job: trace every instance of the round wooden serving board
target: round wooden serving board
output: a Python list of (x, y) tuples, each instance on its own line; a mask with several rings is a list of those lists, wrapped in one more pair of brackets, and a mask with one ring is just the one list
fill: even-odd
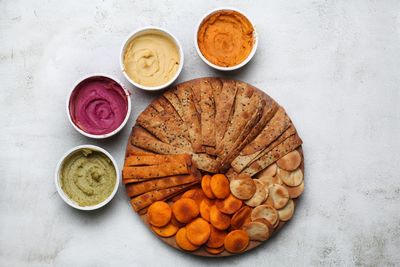
[[(179, 90), (184, 87), (189, 87), (193, 90), (199, 90), (200, 82), (206, 82), (210, 83), (217, 80), (223, 84), (228, 83), (238, 84), (247, 86), (251, 86), (257, 92), (268, 97), (264, 92), (245, 83), (240, 81), (226, 79), (214, 78), (199, 78), (182, 83), (177, 85), (172, 88), (167, 89), (168, 91), (173, 90)], [(235, 255), (225, 250), (222, 253), (215, 255), (209, 253), (202, 247), (195, 251), (187, 251), (183, 250), (176, 244), (174, 236), (168, 238), (164, 238), (157, 235), (157, 237), (170, 246), (184, 252), (195, 255), (199, 256), (208, 257), (223, 257)], [(137, 146), (134, 146), (132, 141), (135, 137), (133, 128), (127, 145), (125, 158), (132, 154), (130, 151), (132, 151), (131, 148)], [(257, 247), (263, 243), (258, 241), (250, 241), (248, 246), (242, 253), (253, 249)], [(151, 227), (147, 219), (147, 212), (138, 212), (138, 214), (144, 223), (148, 226), (151, 232)], [(304, 175), (304, 157), (302, 148), (301, 144), (296, 148), (300, 153), (302, 157), (302, 161), (299, 167)], [(280, 221), (278, 226), (274, 230), (272, 235), (274, 234), (284, 226), (285, 222)], [(155, 151), (150, 151), (146, 148), (142, 148), (146, 151), (156, 154), (162, 154)], [(209, 174), (211, 173), (200, 169), (201, 174)], [(298, 198), (294, 198), (293, 200), (296, 208), (296, 205)], [(226, 173), (226, 171), (220, 171), (217, 173)], [(200, 183), (197, 188), (201, 188)], [(256, 174), (252, 177), (255, 178)], [(159, 97), (163, 99), (163, 96)], [(194, 187), (190, 187), (188, 190)], [(222, 85), (222, 89), (224, 88)]]

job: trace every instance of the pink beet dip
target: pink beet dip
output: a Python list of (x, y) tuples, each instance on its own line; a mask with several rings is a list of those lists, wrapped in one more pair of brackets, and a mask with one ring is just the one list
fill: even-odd
[(128, 112), (128, 96), (126, 92), (120, 84), (110, 78), (102, 76), (94, 76), (86, 79), (79, 83), (72, 92), (69, 102), (69, 111), (71, 119), (76, 126), (87, 133), (95, 135), (101, 135), (110, 133), (117, 129), (123, 122)]

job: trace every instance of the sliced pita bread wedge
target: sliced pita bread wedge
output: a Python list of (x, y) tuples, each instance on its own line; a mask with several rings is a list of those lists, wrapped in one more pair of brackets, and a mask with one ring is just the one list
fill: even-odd
[(249, 155), (255, 153), (264, 149), (284, 132), (291, 124), (290, 119), (287, 115), (284, 109), (281, 106), (276, 113), (257, 137), (242, 150), (241, 155)]
[(302, 141), (299, 136), (296, 134), (291, 136), (281, 143), (274, 148), (269, 152), (252, 163), (246, 168), (241, 172), (252, 176), (264, 169), (288, 153), (294, 150), (302, 144)]
[(127, 184), (126, 186), (126, 190), (129, 197), (134, 197), (150, 191), (164, 189), (186, 184), (192, 183), (200, 180), (194, 175), (188, 174), (190, 175), (180, 175), (167, 177), (140, 182), (141, 183)]
[(129, 142), (127, 146), (126, 155), (126, 156), (133, 155), (156, 155), (153, 152), (140, 148), (136, 146), (132, 145), (131, 140), (129, 140)]
[(215, 147), (216, 144), (215, 139), (215, 107), (213, 91), (209, 80), (199, 80), (199, 88), (197, 89), (200, 93), (200, 99), (201, 117), (200, 115), (201, 120), (202, 142), (204, 146)]
[(177, 113), (182, 120), (183, 121), (184, 116), (183, 112), (184, 113), (181, 103), (179, 99), (175, 93), (177, 89), (175, 88), (172, 89), (167, 91), (162, 95), (170, 102), (170, 103), (174, 108)]
[(156, 153), (163, 154), (184, 154), (191, 153), (191, 151), (185, 150), (171, 145), (163, 142), (158, 139), (155, 137), (150, 133), (144, 129), (139, 126), (134, 126), (132, 132), (132, 138), (131, 140), (132, 144), (143, 149), (151, 151)]
[(217, 151), (220, 150), (220, 146), (229, 122), (233, 108), (237, 90), (236, 86), (235, 81), (231, 80), (222, 80), (222, 88), (218, 95), (214, 94), (216, 114), (215, 112), (215, 130)]
[(249, 132), (253, 129), (254, 129), (254, 126), (260, 118), (261, 117), (264, 104), (263, 105), (264, 101), (260, 99), (259, 105), (258, 105), (256, 110), (253, 114), (251, 118), (247, 121), (246, 125), (242, 130), (239, 136), (233, 144), (232, 144), (230, 150), (229, 148), (225, 149), (226, 153), (221, 160), (221, 169), (222, 171), (226, 171), (229, 167), (234, 158), (238, 157), (237, 156), (246, 144), (244, 141), (248, 135)]
[(239, 136), (242, 130), (245, 126), (248, 121), (252, 116), (252, 114), (256, 111), (259, 100), (256, 96), (253, 97), (255, 88), (244, 83), (237, 81), (236, 84), (237, 89), (236, 96), (233, 106), (232, 118), (228, 123), (225, 133), (217, 149), (217, 153), (219, 157), (223, 157), (227, 152)]
[(135, 155), (129, 156), (126, 158), (124, 166), (133, 166), (154, 165), (158, 165), (166, 163), (175, 162), (186, 163), (187, 165), (191, 165), (191, 155), (187, 154), (182, 154), (180, 155)]
[(182, 121), (177, 119), (173, 116), (165, 111), (158, 112), (150, 105), (139, 115), (136, 122), (145, 129), (150, 132), (163, 142), (189, 150), (191, 149), (191, 145), (187, 138), (186, 132), (184, 131), (185, 127)]
[(147, 192), (136, 197), (131, 199), (131, 204), (134, 210), (138, 212), (139, 211), (147, 207), (153, 203), (153, 202), (158, 201), (164, 200), (177, 194), (178, 194), (187, 188), (188, 188), (194, 184), (198, 183), (199, 182), (195, 182), (193, 183), (187, 184), (169, 188), (157, 190)]
[(261, 151), (259, 151), (250, 155), (240, 155), (235, 158), (232, 162), (231, 165), (235, 170), (236, 172), (240, 172), (252, 163), (261, 157), (269, 152), (278, 145), (284, 141), (288, 138), (296, 133), (296, 129), (291, 125), (286, 131), (268, 146), (268, 147)]
[[(274, 115), (278, 109), (279, 106), (273, 99), (266, 95), (261, 93), (259, 90), (255, 93), (259, 93), (264, 100), (264, 104), (263, 111), (261, 117), (255, 125), (256, 126), (252, 127), (250, 132), (244, 139), (241, 144), (237, 144), (233, 147), (235, 147), (229, 154), (224, 161), (223, 166), (227, 163), (231, 163), (240, 153), (243, 148), (248, 144), (260, 133), (267, 123)], [(222, 169), (226, 169), (225, 165)]]
[(188, 174), (190, 171), (190, 167), (185, 163), (171, 162), (161, 164), (149, 166), (137, 166), (133, 167), (125, 166), (122, 172), (124, 179), (136, 178), (141, 179), (147, 179), (163, 177), (175, 175)]
[(197, 168), (201, 169), (201, 170), (212, 173), (216, 173), (219, 172), (219, 162), (210, 156), (206, 154), (193, 154), (192, 157), (193, 162), (197, 165)]
[(201, 128), (199, 115), (195, 105), (194, 96), (191, 88), (188, 84), (184, 83), (179, 85), (175, 93), (180, 101), (183, 113), (183, 120), (185, 123), (188, 130), (189, 136), (191, 142), (192, 148), (194, 152), (203, 152), (201, 132)]

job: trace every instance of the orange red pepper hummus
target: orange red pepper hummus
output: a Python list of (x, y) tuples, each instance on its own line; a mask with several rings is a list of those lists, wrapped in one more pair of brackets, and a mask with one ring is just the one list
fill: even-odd
[(238, 12), (231, 10), (221, 10), (212, 14), (201, 23), (197, 36), (197, 40), (200, 51), (207, 60), (216, 65), (226, 67), (236, 66), (245, 60), (249, 55), (252, 50), (254, 43), (254, 39), (253, 35), (254, 29), (250, 21), (245, 16)]

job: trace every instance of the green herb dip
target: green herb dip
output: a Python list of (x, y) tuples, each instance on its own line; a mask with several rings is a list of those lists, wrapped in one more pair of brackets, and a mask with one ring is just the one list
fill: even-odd
[(64, 161), (61, 170), (61, 187), (66, 194), (80, 206), (92, 206), (100, 203), (110, 196), (116, 184), (116, 171), (111, 160), (102, 152), (96, 151), (85, 148), (75, 152), (67, 157)]

